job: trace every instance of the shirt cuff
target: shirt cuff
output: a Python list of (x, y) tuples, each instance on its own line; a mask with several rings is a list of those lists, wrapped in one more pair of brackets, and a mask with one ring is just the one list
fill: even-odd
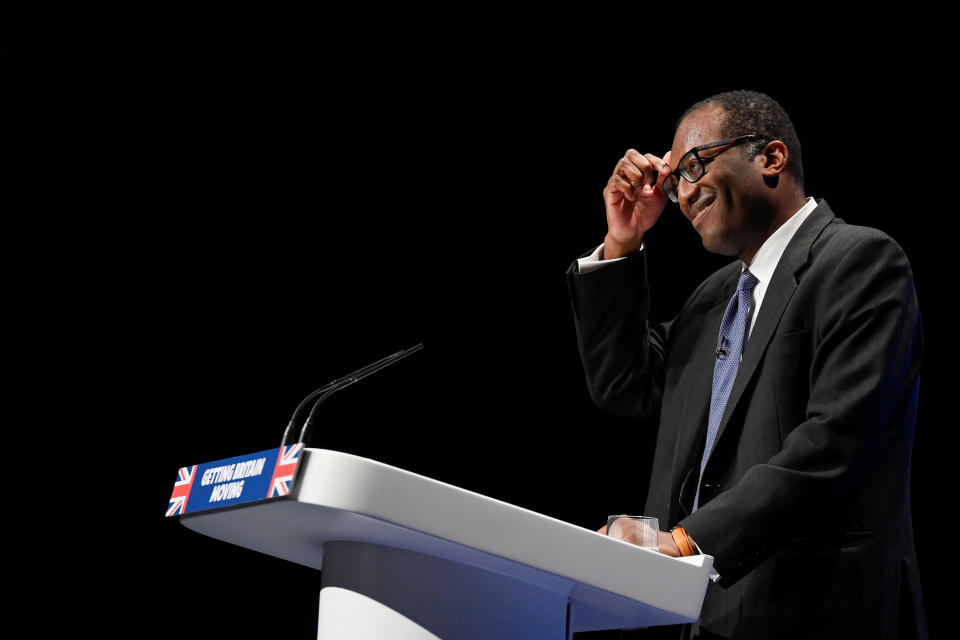
[[(605, 259), (601, 258), (603, 251), (603, 246), (602, 242), (590, 255), (577, 260), (578, 269), (579, 273), (588, 273), (599, 269), (605, 266), (626, 258), (627, 256), (611, 259)], [(644, 250), (644, 244), (641, 244), (639, 251)]]
[[(715, 568), (711, 567), (710, 577), (709, 575), (710, 580), (714, 582), (718, 582), (721, 577)], [(696, 542), (696, 541), (691, 538), (690, 539), (696, 549), (697, 553), (701, 555), (705, 555), (702, 550)]]

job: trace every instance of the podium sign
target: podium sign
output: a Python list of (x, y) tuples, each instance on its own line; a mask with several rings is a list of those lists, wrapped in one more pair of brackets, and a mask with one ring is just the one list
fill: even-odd
[(180, 468), (165, 516), (177, 516), (206, 510), (283, 497), (289, 494), (297, 468), (301, 458), (303, 444), (295, 444), (269, 450), (187, 467)]

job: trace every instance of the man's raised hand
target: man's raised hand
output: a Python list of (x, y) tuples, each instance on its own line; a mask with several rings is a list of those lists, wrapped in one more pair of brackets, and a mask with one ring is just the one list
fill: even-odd
[(670, 151), (662, 159), (652, 154), (642, 154), (631, 148), (618, 163), (604, 190), (604, 197), (608, 227), (608, 232), (604, 242), (604, 260), (620, 257), (639, 249), (646, 231), (654, 225), (665, 207), (667, 198), (661, 187), (663, 178), (670, 173), (669, 161)]

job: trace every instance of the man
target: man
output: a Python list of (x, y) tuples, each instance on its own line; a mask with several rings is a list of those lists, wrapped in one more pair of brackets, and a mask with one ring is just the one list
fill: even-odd
[[(608, 229), (603, 245), (567, 272), (580, 350), (592, 399), (602, 408), (659, 426), (645, 513), (660, 518), (660, 551), (676, 556), (701, 552), (713, 556), (717, 575), (708, 588), (699, 622), (683, 631), (690, 638), (912, 638), (926, 635), (910, 515), (909, 476), (922, 345), (919, 315), (909, 262), (899, 247), (880, 231), (843, 223), (826, 203), (805, 196), (799, 143), (789, 118), (777, 102), (760, 93), (736, 91), (713, 96), (691, 107), (678, 124), (671, 150), (663, 158), (630, 150), (619, 162), (604, 191)], [(643, 240), (670, 200), (676, 201), (709, 251), (740, 258), (708, 278), (694, 291), (672, 322), (651, 324)]]

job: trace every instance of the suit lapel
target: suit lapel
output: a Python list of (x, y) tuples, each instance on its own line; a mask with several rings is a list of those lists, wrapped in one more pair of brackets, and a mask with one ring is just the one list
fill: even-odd
[(796, 273), (804, 267), (809, 259), (810, 247), (826, 225), (836, 218), (824, 200), (820, 200), (818, 205), (798, 229), (783, 253), (772, 277), (766, 292), (753, 329), (744, 349), (741, 363), (720, 424), (714, 446), (715, 451), (731, 418), (773, 336), (783, 314), (797, 287)]

